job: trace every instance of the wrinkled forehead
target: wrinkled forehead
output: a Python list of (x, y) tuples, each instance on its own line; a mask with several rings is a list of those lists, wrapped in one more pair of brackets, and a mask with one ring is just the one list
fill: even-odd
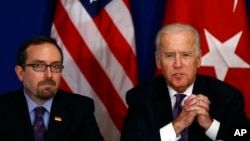
[(195, 34), (190, 30), (175, 30), (172, 32), (168, 32), (162, 33), (160, 37), (159, 48), (160, 51), (167, 50), (177, 51), (188, 52), (195, 52), (198, 54), (200, 53), (199, 48), (197, 43)]

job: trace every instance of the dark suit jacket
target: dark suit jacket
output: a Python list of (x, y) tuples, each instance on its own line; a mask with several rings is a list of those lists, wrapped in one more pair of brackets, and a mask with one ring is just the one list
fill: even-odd
[[(46, 141), (99, 141), (103, 140), (98, 128), (94, 115), (94, 107), (93, 100), (87, 97), (75, 94), (68, 93), (63, 91), (59, 90), (55, 96), (52, 104), (50, 117), (49, 122), (48, 129), (46, 133)], [(10, 92), (6, 94), (0, 95), (0, 141), (34, 141), (33, 133), (33, 129), (31, 123), (27, 105), (22, 88), (21, 90)], [(55, 117), (61, 117), (61, 122), (55, 120)]]
[[(148, 83), (141, 86), (136, 87), (128, 91), (126, 97), (127, 104), (129, 105), (128, 112), (126, 119), (125, 119), (121, 137), (121, 141), (160, 141), (160, 136), (159, 129), (171, 122), (173, 120), (172, 115), (172, 110), (170, 98), (167, 86), (165, 80), (162, 75), (153, 80), (154, 81)], [(211, 117), (219, 121), (221, 124), (217, 137), (217, 139), (223, 139), (227, 141), (229, 140), (230, 132), (230, 128), (234, 125), (247, 124), (248, 120), (244, 111), (244, 100), (241, 92), (227, 84), (211, 77), (204, 76), (198, 75), (195, 82), (193, 90), (193, 94), (203, 94), (207, 96), (211, 102), (210, 107), (210, 113)], [(204, 130), (195, 120), (188, 129), (189, 133), (189, 141), (206, 141), (210, 140), (205, 134)]]

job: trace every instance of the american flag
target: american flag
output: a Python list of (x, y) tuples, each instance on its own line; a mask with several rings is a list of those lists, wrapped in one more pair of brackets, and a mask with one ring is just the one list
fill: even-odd
[(59, 0), (57, 3), (57, 8), (55, 12), (51, 35), (57, 39), (63, 51), (65, 60), (64, 61), (65, 68), (62, 74), (62, 79), (63, 79), (61, 87), (66, 90), (93, 98), (95, 102), (95, 115), (101, 132), (105, 140), (110, 141), (116, 141), (119, 139), (124, 117), (126, 116), (127, 108), (125, 97), (126, 91), (137, 84), (137, 69), (135, 45), (134, 31), (130, 12), (130, 8), (127, 0)]

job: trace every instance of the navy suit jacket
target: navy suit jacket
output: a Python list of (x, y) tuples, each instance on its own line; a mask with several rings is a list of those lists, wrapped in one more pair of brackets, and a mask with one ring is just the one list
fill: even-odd
[[(168, 90), (167, 85), (163, 76), (159, 76), (151, 82), (137, 87), (133, 88), (127, 92), (126, 99), (127, 103), (129, 107), (127, 116), (124, 122), (124, 124), (121, 137), (121, 141), (160, 141), (160, 136), (159, 129), (171, 122), (173, 120), (172, 115), (172, 111), (171, 102)], [(197, 75), (194, 85), (193, 94), (202, 94), (207, 96), (211, 102), (209, 112), (211, 117), (217, 120), (221, 123), (217, 137), (217, 139), (222, 139), (228, 141), (231, 135), (230, 130), (234, 125), (248, 124), (248, 120), (244, 111), (244, 101), (242, 93), (238, 90), (227, 84), (219, 80), (207, 76)], [(189, 135), (189, 141), (206, 141), (210, 140), (205, 134), (204, 130), (195, 120), (188, 129)]]
[[(93, 100), (87, 97), (76, 94), (68, 93), (59, 89), (53, 100), (49, 121), (48, 129), (46, 133), (46, 141), (102, 141), (103, 139), (99, 131), (94, 115), (94, 107)], [(0, 141), (34, 141), (33, 130), (31, 123), (26, 100), (23, 93), (22, 89), (8, 93), (6, 94), (0, 95)], [(61, 117), (61, 121), (55, 120), (55, 117)]]

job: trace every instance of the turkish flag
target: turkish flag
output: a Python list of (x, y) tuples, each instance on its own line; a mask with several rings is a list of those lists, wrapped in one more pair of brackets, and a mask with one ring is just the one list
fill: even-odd
[(250, 42), (246, 11), (246, 5), (244, 0), (168, 0), (166, 4), (166, 9), (165, 13), (164, 24), (176, 22), (188, 23), (192, 25), (197, 28), (200, 33), (201, 37), (202, 61), (202, 67), (198, 69), (198, 73), (213, 76), (232, 85), (241, 90), (244, 96), (246, 104), (246, 110), (248, 118), (250, 118), (250, 45), (249, 47)]

